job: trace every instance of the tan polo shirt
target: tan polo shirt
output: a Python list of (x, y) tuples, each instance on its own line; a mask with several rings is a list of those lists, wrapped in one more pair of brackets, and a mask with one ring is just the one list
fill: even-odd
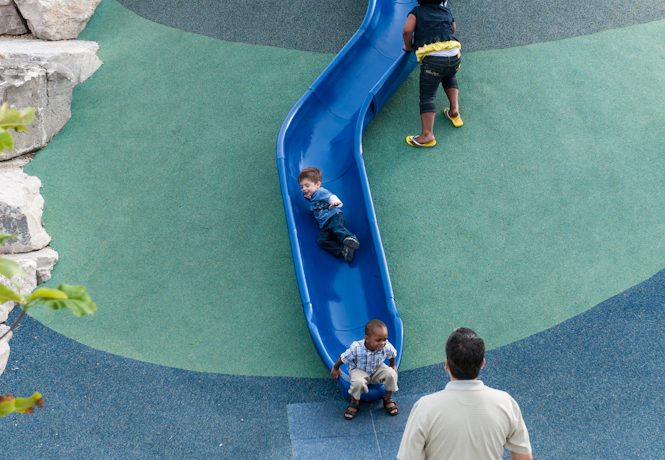
[(508, 393), (485, 386), (481, 380), (456, 380), (448, 383), (443, 391), (424, 396), (417, 401), (410, 412), (397, 457), (399, 460), (432, 459), (478, 460), (491, 459), (501, 460), (505, 449), (518, 453), (527, 454), (532, 453), (528, 432), (518, 404)]

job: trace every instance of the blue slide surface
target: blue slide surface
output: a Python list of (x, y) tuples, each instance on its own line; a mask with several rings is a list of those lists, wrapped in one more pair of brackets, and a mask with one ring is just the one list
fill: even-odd
[[(291, 110), (283, 123), (277, 142), (277, 165), (299, 291), (309, 331), (319, 354), (327, 367), (331, 369), (339, 356), (352, 342), (364, 337), (364, 324), (371, 319), (380, 319), (388, 325), (389, 340), (398, 350), (397, 365), (401, 357), (403, 334), (402, 322), (396, 306), (368, 183), (362, 152), (362, 132), (416, 65), (413, 55), (402, 51), (401, 27), (416, 1), (369, 0), (367, 12), (359, 29)], [(299, 172), (310, 165), (323, 171), (323, 185), (342, 200), (347, 227), (358, 236), (361, 244), (351, 265), (323, 251), (317, 244), (318, 226), (309, 209), (309, 202), (302, 196), (297, 179)], [(363, 399), (374, 400), (382, 397), (384, 389), (381, 385), (373, 385)], [(344, 396), (348, 397), (348, 376), (345, 368), (339, 382)]]

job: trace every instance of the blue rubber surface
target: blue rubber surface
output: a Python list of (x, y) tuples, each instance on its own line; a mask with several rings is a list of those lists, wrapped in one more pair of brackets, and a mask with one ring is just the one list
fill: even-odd
[[(338, 357), (353, 341), (364, 337), (364, 326), (369, 319), (382, 319), (388, 327), (390, 341), (398, 351), (397, 364), (401, 356), (402, 342), (402, 322), (396, 308), (384, 252), (382, 246), (362, 156), (361, 135), (366, 126), (416, 65), (413, 57), (400, 51), (401, 31), (404, 19), (416, 2), (401, 3), (385, 0), (371, 0), (364, 20), (358, 31), (289, 113), (280, 131), (277, 146), (277, 164), (299, 290), (310, 334), (325, 365), (331, 369)], [(311, 166), (322, 169), (325, 186), (345, 202), (344, 213), (348, 228), (359, 237), (361, 245), (353, 262), (348, 264), (323, 252), (316, 244), (318, 228), (300, 191), (297, 177), (302, 168)], [(364, 398), (370, 400), (379, 398), (383, 392), (375, 386)], [(345, 372), (340, 382), (345, 390), (348, 385), (348, 377)], [(349, 199), (344, 197), (363, 197), (362, 201)]]
[[(192, 372), (132, 360), (87, 347), (47, 328), (28, 317), (12, 341), (12, 359), (0, 383), (16, 394), (30, 394), (38, 388), (44, 395), (46, 407), (31, 416), (13, 416), (0, 422), (3, 444), (3, 459), (171, 458), (229, 459), (350, 458), (334, 448), (350, 444), (349, 430), (356, 434), (353, 458), (393, 458), (412, 402), (421, 394), (439, 390), (447, 383), (441, 364), (401, 373), (398, 400), (403, 414), (392, 418), (377, 410), (369, 417), (370, 408), (378, 408), (380, 403), (364, 404), (361, 416), (351, 424), (341, 418), (344, 406), (331, 379), (249, 377)], [(508, 392), (520, 403), (529, 431), (537, 459), (583, 459), (662, 458), (665, 403), (662, 386), (665, 375), (660, 357), (665, 353), (665, 269), (648, 280), (551, 329), (487, 353), (487, 366), (480, 375), (484, 383)], [(382, 456), (376, 456), (378, 435)]]

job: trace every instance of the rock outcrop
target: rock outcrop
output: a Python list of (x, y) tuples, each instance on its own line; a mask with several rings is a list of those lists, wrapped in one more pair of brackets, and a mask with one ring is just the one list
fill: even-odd
[(40, 193), (41, 182), (37, 177), (29, 176), (19, 169), (0, 170), (0, 211), (0, 231), (17, 236), (0, 245), (0, 254), (22, 253), (40, 250), (48, 245), (51, 239), (42, 226), (42, 216), (44, 201)]
[[(31, 292), (40, 283), (49, 279), (53, 268), (58, 259), (58, 253), (47, 245), (51, 239), (42, 226), (43, 199), (40, 194), (41, 180), (24, 173), (22, 169), (33, 157), (36, 151), (45, 146), (71, 117), (71, 102), (73, 87), (89, 78), (103, 63), (97, 56), (99, 46), (94, 42), (75, 40), (86, 25), (101, 0), (0, 0), (0, 103), (6, 102), (19, 109), (33, 106), (36, 110), (35, 119), (26, 133), (11, 133), (15, 145), (11, 151), (0, 152), (0, 231), (17, 235), (0, 246), (0, 257), (16, 261), (23, 269), (23, 275), (10, 281), (0, 275), (0, 282), (24, 294)], [(0, 304), (0, 336), (10, 328), (6, 322), (15, 305), (13, 301)], [(0, 343), (0, 375), (5, 369), (10, 351), (8, 334)]]
[(20, 35), (28, 33), (27, 25), (22, 17), (19, 13), (13, 0), (0, 0), (0, 35)]
[(62, 65), (72, 73), (74, 85), (81, 83), (91, 76), (103, 63), (97, 55), (100, 46), (95, 42), (76, 40), (51, 42), (53, 41), (14, 39), (0, 41), (0, 60), (6, 59), (43, 64), (46, 63)]
[[(9, 341), (12, 337), (12, 333), (9, 333), (8, 336), (0, 340), (0, 375), (4, 372), (9, 356), (10, 352)], [(0, 337), (5, 333), (5, 331), (9, 330), (9, 326), (3, 325), (5, 324), (0, 324)]]
[(76, 39), (94, 13), (101, 0), (13, 0), (22, 16), (26, 21), (29, 29), (36, 38), (47, 40), (61, 40)]
[(5, 102), (18, 108), (33, 107), (37, 108), (35, 120), (27, 132), (13, 135), (15, 147), (9, 151), (0, 152), (0, 160), (6, 160), (44, 147), (71, 117), (71, 100), (74, 76), (66, 67), (58, 64), (27, 62), (11, 59), (0, 61), (0, 103)]

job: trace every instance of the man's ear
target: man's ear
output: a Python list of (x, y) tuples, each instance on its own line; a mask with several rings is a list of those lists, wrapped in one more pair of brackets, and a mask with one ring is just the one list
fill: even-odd
[(481, 364), (481, 369), (483, 369), (485, 367), (486, 363), (486, 361), (484, 357), (483, 360)]
[(444, 362), (444, 369), (449, 379), (453, 380), (453, 378), (448, 361), (447, 357), (446, 360)]

